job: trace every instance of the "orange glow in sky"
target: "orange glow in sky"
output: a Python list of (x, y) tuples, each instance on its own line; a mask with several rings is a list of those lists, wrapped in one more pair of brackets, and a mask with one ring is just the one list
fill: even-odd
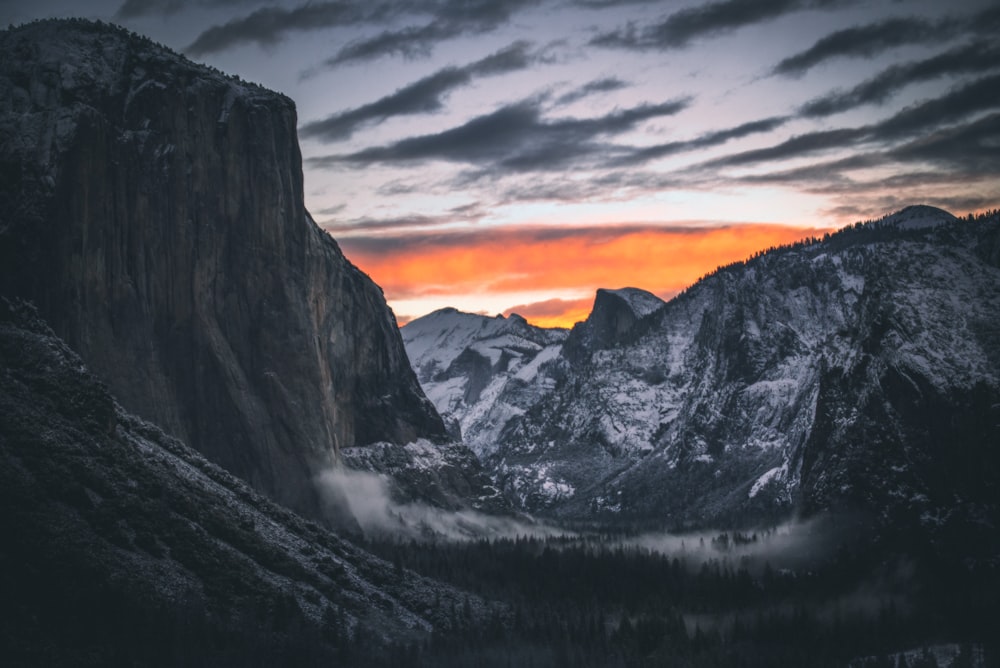
[[(382, 286), (401, 323), (452, 303), (449, 296), (482, 295), (484, 313), (517, 312), (536, 325), (568, 327), (587, 316), (597, 288), (639, 287), (667, 299), (719, 266), (745, 259), (762, 249), (794, 242), (810, 236), (821, 236), (825, 229), (754, 223), (689, 229), (642, 226), (562, 229), (528, 228), (413, 236), (408, 242), (379, 245), (344, 238), (341, 242), (347, 257)], [(552, 296), (535, 302), (511, 301), (501, 309), (489, 308), (507, 295), (542, 292)], [(427, 311), (413, 312), (412, 306), (425, 304)]]

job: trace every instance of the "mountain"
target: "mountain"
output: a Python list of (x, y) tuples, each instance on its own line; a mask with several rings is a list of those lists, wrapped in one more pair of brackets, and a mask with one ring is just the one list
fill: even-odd
[(377, 665), (390, 662), (389, 646), (428, 640), (432, 633), (454, 629), (453, 612), (460, 605), (477, 625), (506, 612), (501, 608), (442, 583), (402, 570), (279, 506), (151, 424), (126, 412), (106, 387), (42, 321), (33, 307), (0, 299), (0, 533), (0, 586), (4, 592), (0, 633), (5, 665), (148, 665)]
[(551, 388), (552, 381), (543, 371), (547, 363), (560, 356), (567, 330), (534, 327), (519, 315), (489, 317), (460, 312), (450, 307), (414, 320), (402, 328), (402, 338), (412, 365), (428, 397), (446, 420), (453, 436), (460, 438), (481, 458), (493, 453), (505, 427)]
[[(493, 408), (494, 395), (481, 394), (479, 402), (454, 414), (464, 425), (480, 415), (503, 414), (505, 424), (493, 425), (494, 443), (474, 445), (499, 485), (525, 510), (564, 519), (657, 523), (676, 526), (750, 524), (827, 510), (872, 514), (886, 521), (903, 516), (926, 525), (987, 522), (998, 513), (1000, 418), (1000, 214), (962, 221), (937, 208), (919, 206), (815, 240), (776, 249), (716, 271), (664, 305), (631, 292), (599, 291), (592, 314), (569, 333), (557, 354), (546, 360), (529, 398), (514, 411)], [(429, 346), (436, 338), (428, 319), (419, 339), (405, 332), (419, 320), (403, 328), (408, 349), (419, 343), (421, 357), (413, 356), (415, 368), (441, 410), (438, 376), (429, 381), (416, 360), (434, 358)]]
[(197, 64), (122, 28), (79, 20), (38, 22), (0, 32), (0, 295), (31, 300), (54, 330), (118, 396), (126, 409), (154, 423), (288, 507), (319, 517), (320, 501), (312, 480), (345, 449), (377, 442), (399, 445), (423, 439), (435, 444), (448, 440), (445, 428), (409, 366), (395, 320), (379, 288), (344, 257), (334, 240), (316, 226), (305, 209), (294, 105), (288, 98)]

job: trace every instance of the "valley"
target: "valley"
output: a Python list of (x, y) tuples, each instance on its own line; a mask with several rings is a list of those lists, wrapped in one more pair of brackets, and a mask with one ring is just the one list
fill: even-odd
[(588, 317), (569, 329), (536, 327), (519, 314), (488, 316), (444, 308), (399, 327), (380, 287), (353, 264), (306, 210), (295, 106), (289, 98), (199, 64), (124, 28), (80, 19), (35, 22), (0, 32), (0, 526), (1, 656), (5, 666), (294, 666), (848, 666), (855, 668), (1000, 665), (1000, 379), (1000, 211), (960, 216), (920, 204), (718, 268), (667, 301), (637, 286), (598, 288)]

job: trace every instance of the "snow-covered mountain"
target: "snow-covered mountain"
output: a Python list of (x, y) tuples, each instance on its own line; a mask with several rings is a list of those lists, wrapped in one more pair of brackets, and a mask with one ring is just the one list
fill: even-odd
[[(737, 523), (826, 508), (905, 511), (930, 523), (961, 510), (975, 515), (984, 500), (996, 499), (1000, 423), (1000, 215), (974, 221), (958, 220), (940, 209), (920, 206), (813, 241), (779, 249), (717, 271), (663, 306), (632, 291), (599, 291), (591, 317), (576, 326), (542, 366), (531, 389), (511, 411), (506, 385), (494, 394), (483, 392), (444, 404), (441, 383), (463, 388), (469, 381), (457, 364), (448, 375), (421, 371), (420, 360), (435, 359), (435, 315), (404, 327), (404, 341), (430, 398), (475, 436), (474, 447), (507, 494), (526, 510), (570, 518), (630, 518), (682, 524)], [(469, 348), (449, 341), (448, 359)], [(449, 319), (478, 318), (451, 312)]]
[(538, 328), (529, 324), (519, 315), (490, 317), (460, 312), (449, 307), (410, 322), (401, 331), (407, 353), (427, 396), (445, 419), (453, 435), (462, 438), (481, 458), (490, 455), (496, 448), (507, 425), (542, 395), (554, 389), (555, 380), (546, 373), (551, 362), (559, 357), (568, 330)]

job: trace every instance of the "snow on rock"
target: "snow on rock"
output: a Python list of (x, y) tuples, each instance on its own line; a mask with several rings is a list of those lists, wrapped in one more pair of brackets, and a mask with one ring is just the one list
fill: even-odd
[[(590, 316), (559, 343), (526, 353), (504, 342), (493, 347), (507, 353), (482, 359), (492, 370), (476, 384), (470, 365), (445, 365), (473, 347), (481, 357), (504, 321), (451, 312), (437, 317), (466, 321), (466, 330), (434, 328), (430, 318), (403, 337), (427, 392), (452, 382), (447, 410), (460, 418), (463, 435), (503, 490), (526, 510), (570, 518), (591, 518), (602, 513), (679, 522), (725, 521), (736, 515), (768, 521), (789, 516), (794, 502), (807, 508), (828, 507), (843, 498), (875, 508), (894, 503), (926, 506), (934, 496), (909, 462), (927, 459), (922, 449), (943, 424), (963, 425), (967, 408), (1000, 398), (1000, 342), (994, 322), (1000, 321), (1000, 268), (989, 250), (1000, 244), (1000, 215), (969, 223), (933, 207), (907, 208), (877, 223), (852, 226), (821, 241), (785, 247), (715, 272), (667, 303), (638, 289), (599, 290)], [(935, 406), (937, 419), (913, 406)]]
[(465, 443), (481, 456), (495, 450), (500, 435), (510, 422), (521, 415), (537, 394), (551, 388), (555, 382), (545, 374), (546, 366), (558, 358), (567, 330), (534, 327), (519, 315), (489, 317), (446, 308), (412, 321), (400, 330), (412, 366), (428, 397), (446, 420), (458, 425)]
[(772, 468), (760, 476), (753, 485), (748, 493), (748, 498), (755, 498), (762, 489), (773, 481), (782, 480), (787, 474), (787, 464), (782, 466)]
[(665, 302), (654, 294), (638, 288), (627, 287), (613, 290), (606, 290), (608, 293), (618, 297), (627, 303), (637, 318), (643, 318), (664, 306)]

